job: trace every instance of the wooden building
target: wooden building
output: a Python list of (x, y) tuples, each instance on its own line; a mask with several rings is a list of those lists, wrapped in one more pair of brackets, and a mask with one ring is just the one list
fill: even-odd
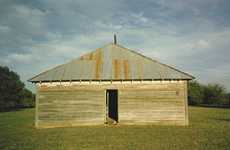
[(39, 128), (48, 127), (73, 126), (82, 125), (101, 125), (106, 124), (110, 121), (119, 124), (133, 124), (137, 125), (148, 124), (173, 125), (188, 125), (187, 92), (187, 85), (189, 80), (193, 79), (192, 76), (167, 65), (116, 44), (115, 42), (84, 55), (69, 62), (46, 71), (32, 78), (28, 81), (35, 83), (37, 88), (36, 101), (36, 111), (35, 126)]

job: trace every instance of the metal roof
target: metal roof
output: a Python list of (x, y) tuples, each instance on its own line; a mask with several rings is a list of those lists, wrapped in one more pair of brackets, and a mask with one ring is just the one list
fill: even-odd
[(46, 71), (41, 73), (34, 77), (28, 80), (31, 82), (50, 81), (64, 81), (87, 80), (159, 80), (176, 79), (180, 79), (189, 80), (195, 78), (190, 75), (165, 64), (159, 62), (134, 51), (128, 49), (116, 44), (111, 43), (101, 48), (99, 48), (94, 51), (84, 55), (69, 62)]

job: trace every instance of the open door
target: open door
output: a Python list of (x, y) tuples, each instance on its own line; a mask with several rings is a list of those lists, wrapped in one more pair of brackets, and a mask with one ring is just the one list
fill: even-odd
[(118, 90), (107, 90), (106, 93), (106, 102), (107, 110), (106, 112), (107, 120), (106, 119), (107, 123), (117, 123), (118, 121)]

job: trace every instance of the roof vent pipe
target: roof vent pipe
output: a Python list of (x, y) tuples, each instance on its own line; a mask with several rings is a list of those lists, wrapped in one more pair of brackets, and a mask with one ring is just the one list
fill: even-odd
[(117, 44), (116, 34), (114, 34), (114, 44)]

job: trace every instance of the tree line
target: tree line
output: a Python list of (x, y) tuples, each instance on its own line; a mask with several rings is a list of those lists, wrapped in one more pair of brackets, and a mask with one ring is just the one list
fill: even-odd
[(188, 92), (188, 101), (190, 105), (205, 105), (222, 106), (226, 106), (226, 105), (230, 106), (230, 93), (228, 93), (223, 85), (217, 84), (206, 84), (208, 85), (198, 83), (197, 81), (192, 81), (189, 83)]
[(31, 91), (26, 88), (24, 84), (20, 79), (19, 75), (15, 72), (11, 71), (8, 67), (4, 66), (0, 66), (0, 111), (5, 111), (18, 108), (33, 107), (34, 107), (35, 101), (35, 96)]

